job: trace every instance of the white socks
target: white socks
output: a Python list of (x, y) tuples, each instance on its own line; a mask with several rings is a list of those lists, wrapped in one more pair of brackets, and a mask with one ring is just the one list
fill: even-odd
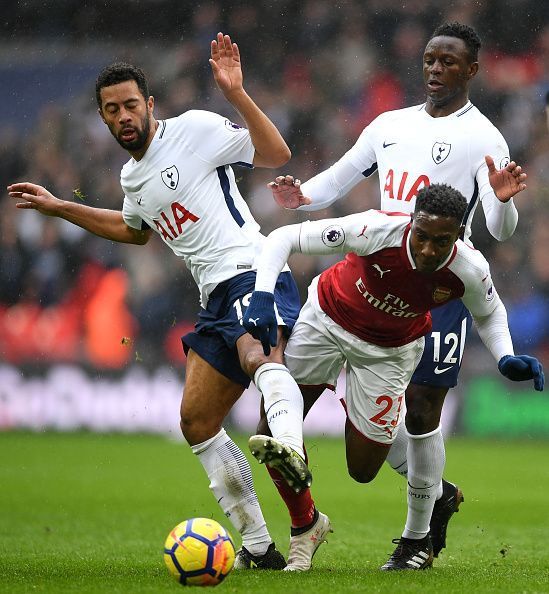
[(442, 478), (445, 462), (445, 453), (443, 437), (439, 426), (435, 431), (421, 435), (413, 435), (409, 433), (402, 427), (408, 439), (408, 513), (405, 528), (402, 536), (406, 538), (419, 539), (427, 535), (429, 531), (429, 525), (435, 501), (442, 495)]
[(395, 471), (406, 478), (408, 471), (408, 462), (407, 458), (408, 438), (406, 428), (404, 422), (401, 422), (399, 426), (394, 440), (389, 450), (386, 460)]
[(268, 362), (262, 365), (257, 369), (254, 375), (254, 383), (263, 395), (265, 412), (267, 417), (267, 421), (273, 437), (292, 448), (304, 459), (303, 440), (303, 400), (300, 389), (286, 367), (281, 364)]
[(219, 433), (210, 439), (190, 447), (197, 456), (205, 469), (210, 481), (210, 488), (226, 516), (242, 536), (242, 544), (252, 555), (263, 555), (272, 541), (268, 532), (253, 485), (250, 465), (242, 452), (226, 433), (223, 428)]

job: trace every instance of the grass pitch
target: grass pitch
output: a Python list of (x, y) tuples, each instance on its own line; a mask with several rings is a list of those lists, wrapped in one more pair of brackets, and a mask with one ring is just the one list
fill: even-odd
[[(212, 516), (229, 529), (239, 544), (238, 535), (217, 507), (201, 467), (185, 444), (156, 436), (69, 434), (0, 433), (0, 592), (73, 593), (137, 593), (178, 592), (183, 588), (170, 578), (162, 560), (163, 541), (171, 528), (187, 517)], [(331, 517), (335, 532), (319, 550), (312, 571), (304, 574), (253, 571), (233, 572), (218, 589), (233, 594), (254, 592), (331, 594), (352, 592), (445, 593), (549, 593), (549, 475), (547, 468), (549, 441), (502, 442), (456, 439), (448, 440), (446, 477), (457, 481), (465, 493), (465, 503), (450, 524), (448, 545), (431, 570), (420, 572), (383, 573), (378, 569), (395, 547), (390, 540), (399, 536), (405, 519), (405, 482), (386, 467), (371, 485), (356, 485), (346, 474), (342, 439), (309, 438), (308, 446), (314, 478), (313, 491), (318, 507)], [(256, 487), (272, 535), (282, 552), (287, 553), (289, 519), (265, 471), (251, 458)], [(244, 448), (245, 438), (238, 438), (239, 444)]]

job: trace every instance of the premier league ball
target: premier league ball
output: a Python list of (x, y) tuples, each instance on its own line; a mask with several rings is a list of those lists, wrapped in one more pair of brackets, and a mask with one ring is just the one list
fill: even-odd
[(235, 557), (235, 548), (230, 534), (215, 520), (204, 518), (193, 518), (180, 523), (171, 531), (166, 540), (164, 548), (164, 559), (169, 571), (176, 580), (183, 585), (208, 586), (214, 586), (223, 581), (233, 568)]

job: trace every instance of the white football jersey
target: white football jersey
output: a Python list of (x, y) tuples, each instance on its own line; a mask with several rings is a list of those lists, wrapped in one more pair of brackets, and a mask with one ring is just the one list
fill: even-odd
[(121, 184), (125, 194), (122, 217), (131, 228), (156, 230), (175, 254), (183, 258), (200, 290), (201, 306), (206, 307), (209, 295), (218, 283), (255, 268), (255, 258), (264, 240), (254, 219), (237, 186), (231, 164), (252, 167), (255, 150), (248, 131), (216, 113), (192, 109), (175, 118), (160, 121), (155, 136), (140, 162), (130, 158), (121, 171)]
[(432, 117), (425, 111), (425, 104), (383, 113), (364, 129), (356, 143), (343, 158), (348, 160), (366, 177), (378, 170), (382, 210), (408, 213), (413, 212), (418, 191), (427, 185), (435, 183), (445, 183), (459, 190), (465, 197), (469, 204), (464, 222), (466, 226), (465, 239), (470, 237), (472, 218), (479, 201), (485, 198), (496, 199), (488, 179), (488, 169), (485, 163), (485, 155), (491, 155), (498, 170), (509, 164), (509, 150), (504, 138), (498, 130), (470, 101), (463, 108), (445, 117)]

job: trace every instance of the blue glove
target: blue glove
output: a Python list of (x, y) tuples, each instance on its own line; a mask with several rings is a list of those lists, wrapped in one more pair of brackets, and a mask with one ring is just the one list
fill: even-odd
[(521, 381), (533, 379), (535, 390), (542, 391), (544, 387), (544, 374), (542, 364), (534, 357), (523, 355), (516, 356), (506, 355), (499, 360), (498, 367), (499, 371), (506, 377), (513, 381)]
[(277, 333), (278, 323), (276, 317), (274, 305), (274, 296), (272, 293), (263, 291), (253, 291), (249, 305), (243, 315), (242, 322), (245, 329), (255, 338), (261, 341), (263, 348), (264, 354), (268, 356), (272, 347), (277, 346)]

